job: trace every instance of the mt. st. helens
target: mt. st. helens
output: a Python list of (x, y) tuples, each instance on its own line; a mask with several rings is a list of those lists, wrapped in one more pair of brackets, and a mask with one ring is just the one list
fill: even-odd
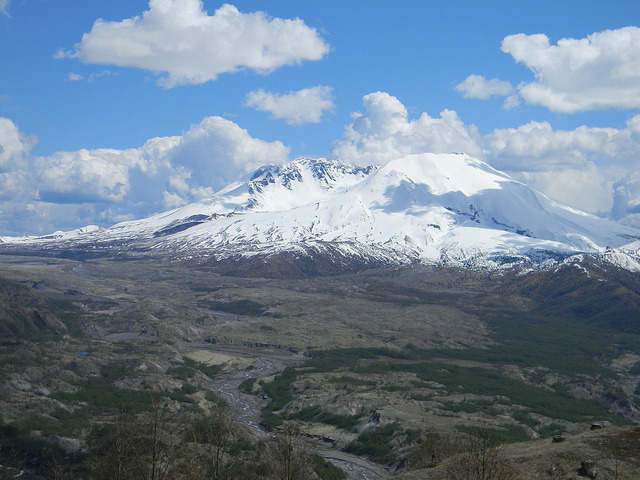
[(121, 223), (109, 228), (89, 227), (70, 232), (60, 232), (44, 237), (1, 238), (0, 248), (6, 251), (36, 248), (41, 251), (88, 250), (114, 254), (128, 251), (149, 252), (181, 258), (221, 261), (290, 257), (295, 260), (347, 265), (409, 264), (419, 262), (479, 268), (491, 268), (518, 263), (536, 265), (584, 253), (600, 257), (633, 270), (638, 269), (638, 231), (559, 204), (482, 162), (462, 154), (420, 154), (406, 156), (379, 167), (359, 167), (322, 159), (301, 158), (284, 165), (262, 167), (244, 179), (226, 187), (210, 198), (144, 219)]

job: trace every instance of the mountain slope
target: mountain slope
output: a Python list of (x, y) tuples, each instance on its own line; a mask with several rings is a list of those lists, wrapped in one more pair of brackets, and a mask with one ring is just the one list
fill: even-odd
[[(263, 167), (241, 181), (230, 185), (210, 198), (141, 220), (122, 223), (106, 229), (94, 227), (42, 237), (2, 238), (2, 248), (35, 247), (40, 249), (145, 250), (186, 258), (208, 258), (218, 261), (259, 256), (322, 257), (344, 265), (354, 259), (361, 264), (383, 264), (425, 262), (480, 267), (494, 267), (506, 263), (534, 263), (583, 252), (601, 255), (640, 239), (640, 232), (558, 204), (482, 162), (461, 154), (420, 154), (406, 156), (379, 167), (358, 167), (321, 159), (298, 159), (286, 165)], [(635, 249), (616, 251), (617, 262), (637, 266)]]

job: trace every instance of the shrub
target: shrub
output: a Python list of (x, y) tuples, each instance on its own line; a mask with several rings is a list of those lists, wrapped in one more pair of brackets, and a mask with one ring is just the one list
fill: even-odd
[(400, 426), (394, 423), (365, 432), (359, 435), (357, 439), (349, 444), (345, 449), (346, 452), (361, 456), (365, 455), (373, 461), (377, 463), (388, 464), (395, 462), (396, 458), (392, 450), (391, 441), (395, 436)]

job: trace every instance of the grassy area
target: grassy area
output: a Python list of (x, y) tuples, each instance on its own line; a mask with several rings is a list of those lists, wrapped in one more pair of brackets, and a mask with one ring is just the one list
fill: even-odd
[(116, 380), (123, 377), (133, 375), (133, 372), (118, 364), (104, 365), (101, 369), (101, 377), (91, 377), (78, 383), (79, 390), (75, 392), (61, 392), (55, 393), (50, 397), (62, 401), (77, 401), (84, 402), (94, 407), (105, 408), (121, 407), (127, 410), (147, 406), (150, 400), (148, 393), (144, 392), (120, 388), (113, 385)]
[[(584, 345), (569, 350), (562, 357), (559, 348), (547, 345), (540, 346), (537, 351), (524, 353), (516, 347), (517, 339), (507, 348), (503, 349), (502, 345), (489, 349), (441, 349), (427, 350), (411, 347), (401, 351), (383, 348), (366, 348), (338, 349), (315, 352), (316, 356), (299, 366), (289, 367), (271, 382), (261, 382), (262, 391), (273, 400), (267, 409), (271, 420), (282, 421), (273, 417), (273, 412), (279, 411), (295, 398), (291, 386), (298, 376), (315, 373), (340, 373), (329, 381), (335, 384), (371, 387), (390, 392), (405, 392), (407, 397), (419, 401), (437, 401), (437, 397), (432, 394), (425, 395), (415, 391), (437, 384), (442, 393), (467, 395), (468, 399), (461, 402), (446, 401), (441, 403), (441, 409), (455, 413), (463, 412), (471, 414), (481, 412), (493, 417), (505, 413), (505, 409), (497, 407), (498, 402), (508, 407), (507, 413), (516, 407), (513, 419), (533, 428), (538, 424), (530, 415), (535, 414), (576, 423), (608, 420), (615, 424), (627, 424), (625, 420), (610, 413), (597, 401), (575, 398), (564, 383), (557, 382), (551, 387), (531, 384), (505, 375), (500, 368), (506, 363), (516, 363), (519, 357), (521, 366), (560, 365), (559, 370), (571, 378), (580, 379), (587, 374), (597, 375), (601, 383), (607, 378), (614, 378), (616, 374), (599, 365), (594, 358), (587, 366), (579, 360), (587, 354)], [(304, 421), (322, 421), (320, 408), (311, 407), (289, 417)], [(417, 379), (407, 384), (393, 383), (398, 374), (414, 374)], [(454, 360), (470, 360), (486, 363), (486, 368), (453, 364)], [(384, 384), (380, 385), (380, 380), (369, 380), (373, 375), (384, 379)], [(473, 399), (474, 395), (485, 399)]]
[(237, 300), (226, 302), (214, 301), (206, 301), (201, 303), (211, 310), (229, 313), (237, 315), (258, 316), (265, 314), (268, 307), (266, 306), (250, 300)]
[(400, 429), (399, 425), (394, 423), (363, 432), (359, 435), (357, 439), (347, 445), (345, 449), (346, 452), (361, 456), (365, 456), (377, 463), (386, 464), (393, 463), (397, 460), (390, 442), (399, 434)]
[(413, 372), (420, 380), (437, 382), (444, 385), (449, 393), (460, 393), (494, 397), (498, 396), (508, 398), (501, 401), (513, 405), (519, 405), (527, 407), (533, 412), (553, 418), (566, 420), (572, 422), (586, 422), (598, 419), (620, 424), (625, 423), (623, 419), (608, 413), (598, 402), (573, 397), (564, 385), (557, 383), (552, 390), (528, 384), (508, 377), (496, 370), (476, 367), (465, 367), (439, 362), (372, 362), (365, 366), (355, 368), (356, 372), (364, 374), (392, 374), (396, 372)]
[(240, 383), (238, 387), (239, 389), (240, 390), (246, 393), (252, 393), (256, 380), (255, 378), (247, 378), (247, 379)]
[(188, 357), (183, 357), (183, 362), (180, 364), (176, 364), (168, 369), (167, 373), (181, 380), (186, 380), (193, 377), (197, 370), (211, 378), (215, 377), (221, 371), (221, 367), (217, 365), (207, 365), (193, 360)]
[(315, 454), (312, 459), (314, 472), (316, 473), (321, 480), (345, 480), (347, 477), (346, 473), (341, 469), (337, 467), (319, 455)]
[(350, 430), (357, 426), (363, 414), (353, 415), (344, 415), (332, 414), (322, 410), (321, 406), (314, 406), (310, 407), (307, 407), (294, 414), (288, 415), (286, 419), (297, 420), (308, 422), (312, 421), (332, 425), (345, 430)]

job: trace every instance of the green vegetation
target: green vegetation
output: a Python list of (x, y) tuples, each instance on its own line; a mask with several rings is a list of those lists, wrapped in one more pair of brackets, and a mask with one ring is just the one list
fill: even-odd
[(248, 378), (242, 382), (238, 385), (238, 389), (246, 393), (252, 393), (254, 386), (256, 382), (256, 378)]
[(380, 390), (382, 390), (390, 392), (404, 392), (409, 391), (411, 387), (403, 385), (385, 385), (380, 387)]
[(341, 384), (353, 386), (377, 386), (378, 382), (370, 380), (366, 380), (360, 379), (350, 376), (342, 376), (338, 377), (335, 377), (328, 380), (332, 383)]
[(417, 439), (419, 438), (422, 432), (421, 429), (406, 429), (404, 433), (405, 433), (406, 437), (402, 442), (402, 445), (408, 445), (412, 443)]
[(591, 421), (597, 419), (605, 419), (617, 424), (626, 423), (623, 419), (607, 412), (601, 405), (594, 401), (574, 398), (562, 384), (556, 384), (553, 391), (527, 384), (521, 381), (512, 379), (495, 370), (476, 367), (462, 367), (446, 363), (432, 362), (409, 363), (397, 362), (372, 362), (365, 366), (356, 368), (356, 372), (367, 374), (378, 373), (408, 372), (415, 373), (418, 378), (424, 381), (435, 381), (445, 385), (449, 393), (461, 393), (485, 396), (500, 396), (509, 398), (509, 404), (526, 406), (533, 412), (554, 418), (575, 422)]
[(21, 419), (16, 421), (12, 426), (22, 435), (29, 436), (31, 431), (39, 431), (45, 436), (55, 435), (66, 436), (72, 436), (89, 427), (92, 414), (91, 410), (88, 406), (83, 408), (79, 408), (74, 411), (70, 411), (60, 408), (53, 411), (50, 417), (38, 417)]
[(321, 480), (343, 480), (347, 478), (347, 476), (345, 472), (320, 456), (316, 454), (312, 457), (313, 467), (314, 472), (319, 476)]
[(482, 412), (490, 416), (495, 416), (501, 413), (495, 406), (495, 402), (487, 400), (476, 400), (474, 401), (467, 401), (457, 402), (448, 401), (443, 404), (441, 408), (455, 413), (459, 412), (474, 413)]
[[(260, 382), (263, 392), (272, 400), (266, 410), (270, 414), (266, 423), (273, 425), (283, 419), (274, 415), (295, 398), (291, 386), (298, 376), (306, 374), (340, 372), (348, 373), (329, 379), (333, 383), (355, 386), (377, 387), (378, 381), (359, 378), (378, 374), (388, 380), (397, 377), (397, 373), (413, 374), (419, 379), (407, 385), (393, 383), (379, 386), (380, 390), (392, 392), (407, 392), (409, 398), (426, 401), (437, 401), (437, 397), (413, 392), (413, 388), (430, 388), (435, 383), (442, 385), (442, 393), (485, 397), (485, 399), (471, 399), (461, 402), (444, 402), (440, 408), (455, 413), (461, 412), (472, 413), (482, 412), (492, 417), (504, 412), (495, 403), (525, 407), (527, 414), (517, 410), (514, 419), (533, 428), (538, 424), (529, 414), (533, 413), (571, 422), (583, 422), (607, 420), (615, 424), (629, 423), (619, 417), (611, 414), (596, 401), (574, 398), (564, 384), (556, 383), (551, 390), (511, 378), (500, 371), (502, 364), (516, 361), (508, 349), (504, 353), (500, 348), (456, 350), (449, 349), (423, 350), (412, 347), (403, 351), (399, 351), (383, 348), (366, 348), (338, 349), (315, 352), (316, 356), (300, 366), (289, 367), (270, 382)], [(329, 421), (319, 407), (310, 407), (288, 417), (294, 419), (344, 425), (339, 428), (352, 428), (353, 420), (340, 423), (337, 418)], [(606, 370), (608, 377), (616, 375), (600, 366), (580, 367), (577, 371), (572, 369), (576, 366), (567, 360), (563, 366), (576, 377), (588, 373), (599, 374)], [(523, 367), (535, 362), (544, 357), (550, 361), (555, 357), (542, 347), (537, 353), (520, 353)], [(460, 366), (446, 361), (450, 359), (465, 359), (486, 362), (487, 368)], [(506, 437), (515, 438), (522, 432), (510, 432)]]
[(261, 388), (266, 395), (271, 398), (271, 403), (268, 407), (270, 411), (278, 411), (295, 398), (290, 390), (291, 384), (295, 381), (297, 374), (295, 367), (288, 367), (280, 374), (275, 376), (272, 382), (268, 382), (260, 381)]
[(294, 414), (288, 415), (286, 419), (297, 420), (308, 422), (317, 422), (332, 425), (345, 430), (350, 430), (357, 426), (361, 417), (364, 416), (362, 414), (354, 415), (345, 415), (331, 414), (322, 410), (321, 406), (314, 406), (310, 407), (307, 407)]
[(268, 382), (260, 381), (259, 383), (264, 394), (270, 397), (271, 401), (262, 411), (262, 425), (269, 431), (278, 426), (282, 425), (283, 419), (273, 412), (281, 410), (287, 404), (295, 398), (290, 390), (291, 384), (295, 381), (297, 373), (294, 367), (287, 367), (280, 375), (276, 375), (272, 382)]
[(537, 429), (537, 431), (541, 437), (546, 438), (552, 437), (556, 435), (561, 434), (565, 432), (565, 428), (561, 425), (556, 423), (551, 423), (550, 425), (541, 427)]
[(376, 463), (387, 464), (395, 462), (396, 458), (392, 448), (391, 441), (396, 437), (400, 427), (394, 423), (363, 432), (359, 435), (357, 439), (350, 443), (345, 449), (346, 452), (361, 456), (366, 456)]
[(196, 392), (198, 390), (195, 386), (188, 384), (183, 384), (181, 388), (176, 388), (173, 392), (169, 394), (169, 398), (176, 401), (183, 403), (194, 403), (193, 399), (187, 396)]
[(227, 302), (215, 301), (206, 301), (201, 304), (211, 310), (220, 311), (237, 315), (256, 316), (264, 315), (268, 307), (266, 306), (250, 300), (236, 300)]
[(73, 400), (87, 403), (94, 407), (106, 408), (111, 407), (121, 407), (127, 409), (139, 408), (149, 404), (149, 395), (145, 392), (119, 388), (113, 385), (116, 380), (123, 377), (133, 375), (133, 372), (118, 364), (111, 364), (101, 367), (101, 377), (91, 377), (78, 383), (79, 390), (75, 392), (59, 392), (50, 396), (61, 401), (69, 401)]
[(520, 423), (528, 426), (532, 429), (536, 427), (541, 423), (539, 421), (533, 418), (525, 412), (519, 410), (512, 413), (512, 418)]
[(262, 410), (262, 419), (261, 423), (264, 427), (266, 431), (271, 432), (277, 427), (283, 425), (284, 421), (280, 416), (270, 411), (268, 407)]
[(221, 370), (221, 367), (217, 365), (207, 365), (193, 360), (188, 357), (183, 357), (183, 364), (176, 364), (168, 369), (167, 373), (181, 380), (186, 380), (193, 377), (197, 370), (211, 378), (213, 378), (219, 374)]

